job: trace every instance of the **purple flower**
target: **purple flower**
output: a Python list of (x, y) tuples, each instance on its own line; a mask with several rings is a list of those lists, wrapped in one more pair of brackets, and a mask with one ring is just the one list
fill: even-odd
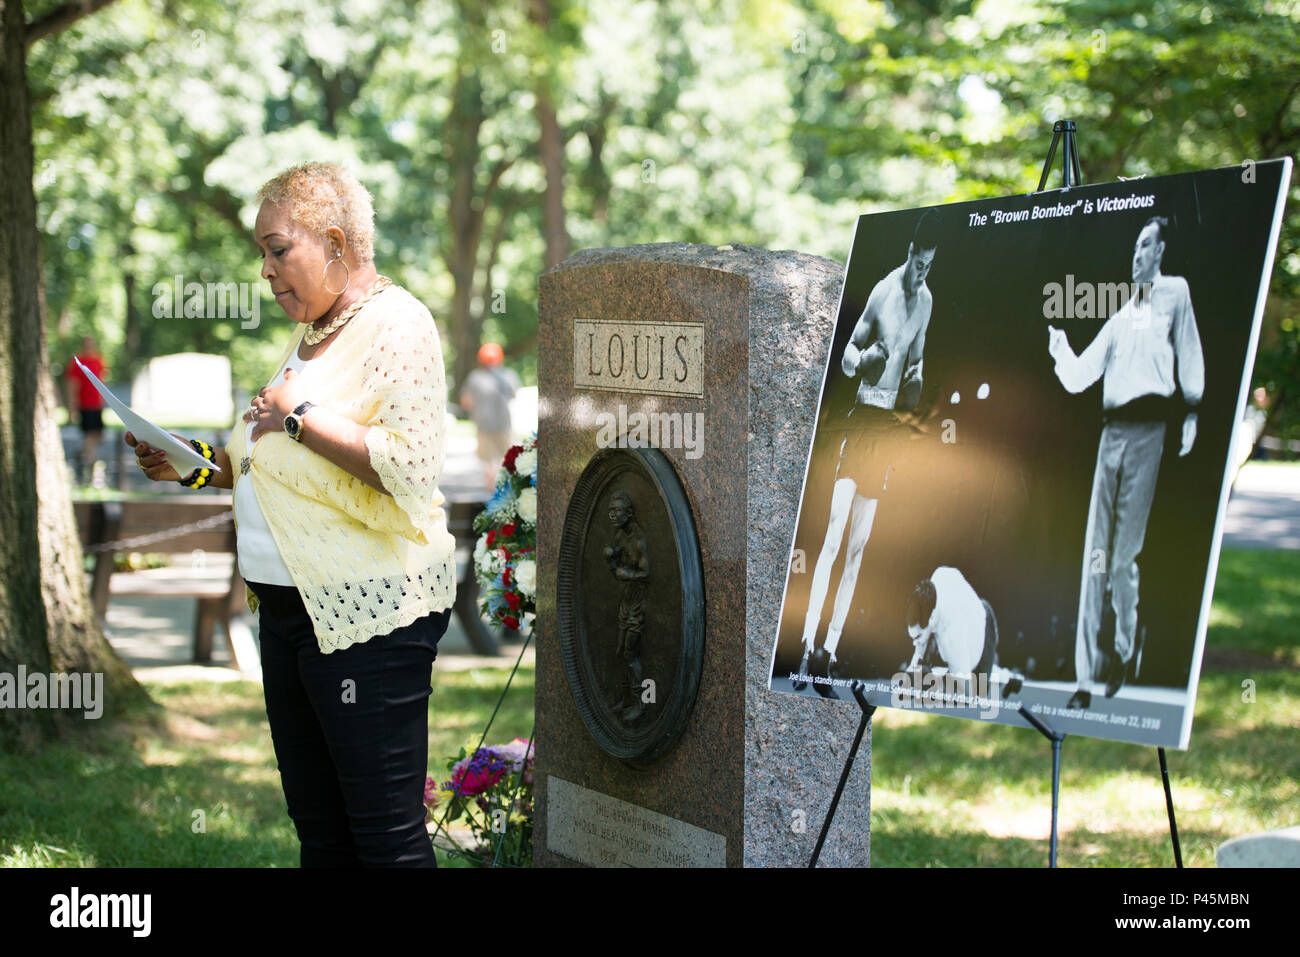
[(501, 757), (491, 748), (479, 748), (474, 755), (460, 760), (453, 766), (450, 781), (444, 783), (443, 788), (461, 796), (477, 796), (487, 791), (505, 776), (511, 768), (511, 762)]

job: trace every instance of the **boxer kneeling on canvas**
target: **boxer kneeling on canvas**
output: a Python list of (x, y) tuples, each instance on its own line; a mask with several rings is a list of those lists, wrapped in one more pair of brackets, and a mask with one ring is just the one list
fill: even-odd
[(981, 673), (991, 682), (999, 678), (1005, 694), (1014, 694), (1021, 689), (1022, 679), (997, 666), (997, 648), (998, 636), (996, 618), (991, 605), (980, 597), (958, 569), (941, 565), (928, 578), (917, 585), (907, 604), (908, 633), (914, 644), (914, 655), (904, 671), (933, 666), (934, 655), (941, 657), (950, 675), (966, 677), (971, 683)]

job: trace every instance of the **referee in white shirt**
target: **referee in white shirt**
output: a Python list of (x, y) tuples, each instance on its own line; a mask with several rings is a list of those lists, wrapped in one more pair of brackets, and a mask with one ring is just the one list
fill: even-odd
[(1112, 697), (1122, 685), (1135, 648), (1139, 581), (1137, 558), (1141, 551), (1165, 442), (1167, 422), (1182, 414), (1181, 457), (1189, 454), (1197, 434), (1197, 408), (1204, 392), (1204, 359), (1186, 278), (1160, 273), (1169, 222), (1163, 217), (1151, 217), (1139, 232), (1132, 259), (1133, 296), (1110, 318), (1082, 354), (1075, 356), (1063, 331), (1049, 326), (1049, 349), (1059, 381), (1071, 393), (1082, 392), (1102, 377), (1104, 427), (1100, 438), (1085, 541), (1076, 645), (1077, 689), (1068, 707), (1089, 708), (1106, 656), (1097, 643), (1108, 585), (1115, 616), (1114, 650), (1105, 669), (1105, 696)]

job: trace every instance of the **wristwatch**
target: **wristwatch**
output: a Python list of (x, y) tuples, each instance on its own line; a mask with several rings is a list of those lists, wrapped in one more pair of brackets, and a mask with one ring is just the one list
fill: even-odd
[(314, 404), (310, 402), (303, 402), (284, 418), (284, 430), (289, 437), (296, 441), (301, 442), (303, 419), (306, 413)]

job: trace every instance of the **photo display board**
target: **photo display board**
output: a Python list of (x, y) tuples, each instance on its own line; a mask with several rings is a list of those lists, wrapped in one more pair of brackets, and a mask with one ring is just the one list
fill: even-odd
[(859, 217), (826, 368), (790, 558), (770, 679), (771, 690), (849, 700), (858, 681), (870, 703), (1027, 726), (1022, 707), (1057, 732), (1179, 748), (1188, 743), (1232, 468), (1235, 431), (1244, 411), (1291, 167), (1290, 158), (1213, 170)]

